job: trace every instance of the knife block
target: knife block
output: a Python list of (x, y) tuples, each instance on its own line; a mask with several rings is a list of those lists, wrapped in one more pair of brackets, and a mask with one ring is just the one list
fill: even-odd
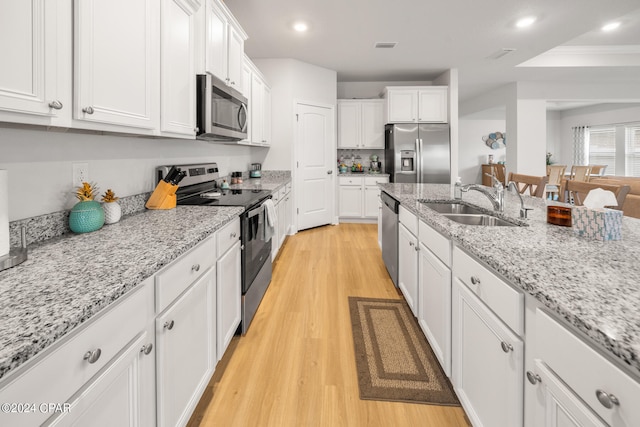
[(176, 208), (176, 196), (175, 194), (178, 186), (166, 182), (161, 179), (145, 205), (146, 209), (162, 209), (164, 210)]

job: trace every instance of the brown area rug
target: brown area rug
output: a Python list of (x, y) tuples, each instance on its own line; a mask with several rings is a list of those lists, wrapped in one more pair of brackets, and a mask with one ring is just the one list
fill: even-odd
[(410, 309), (404, 300), (380, 299), (349, 297), (349, 301), (360, 395), (361, 400), (380, 400), (455, 406), (460, 404), (447, 377), (444, 373)]

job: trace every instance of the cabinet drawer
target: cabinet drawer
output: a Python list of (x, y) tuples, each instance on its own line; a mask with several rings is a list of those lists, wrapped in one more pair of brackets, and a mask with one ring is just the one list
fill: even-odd
[(388, 183), (388, 177), (364, 177), (365, 185), (369, 186), (376, 185), (380, 183)]
[(399, 222), (405, 226), (414, 236), (418, 236), (418, 220), (416, 216), (401, 205), (399, 207)]
[(419, 240), (435, 254), (446, 266), (451, 267), (451, 249), (450, 240), (422, 221), (419, 221)]
[[(64, 403), (78, 390), (104, 367), (130, 342), (143, 330), (153, 317), (153, 288), (151, 278), (133, 290), (92, 318), (85, 324), (79, 326), (77, 331), (73, 331), (51, 351), (39, 356), (20, 374), (14, 377), (0, 392), (0, 402), (36, 403), (35, 413), (0, 413), (0, 425), (12, 426), (39, 425), (52, 414), (36, 410), (40, 403)], [(92, 363), (84, 359), (91, 351), (96, 356), (99, 348), (99, 357)]]
[(463, 251), (456, 247), (453, 250), (453, 275), (458, 278), (473, 292), (518, 335), (523, 335), (524, 331), (524, 295), (500, 279), (481, 264)]
[(217, 239), (218, 243), (217, 248), (217, 255), (216, 259), (221, 256), (236, 242), (240, 239), (240, 223), (239, 219), (236, 219), (226, 225), (221, 229), (217, 233)]
[(211, 236), (171, 263), (160, 272), (156, 276), (155, 282), (156, 286), (156, 308), (157, 312), (161, 312), (170, 304), (200, 276), (209, 268), (214, 265), (217, 258), (215, 240), (215, 236)]
[(363, 177), (358, 177), (349, 176), (345, 177), (339, 177), (339, 185), (342, 186), (361, 186), (363, 183)]
[[(545, 363), (582, 399), (601, 417), (610, 425), (617, 426), (640, 426), (640, 406), (638, 405), (640, 393), (640, 384), (600, 354), (581, 339), (539, 308), (536, 312), (536, 344), (535, 357), (540, 359)], [(614, 396), (618, 399), (620, 405), (613, 405), (611, 409), (606, 408), (598, 399), (596, 394), (598, 390)]]

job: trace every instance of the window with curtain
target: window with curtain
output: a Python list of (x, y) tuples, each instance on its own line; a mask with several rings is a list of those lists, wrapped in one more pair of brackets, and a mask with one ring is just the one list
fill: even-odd
[(606, 171), (607, 175), (615, 175), (616, 173), (615, 169), (616, 149), (615, 141), (616, 139), (616, 129), (612, 126), (603, 126), (601, 127), (593, 127), (589, 128), (588, 148), (588, 163), (592, 165), (607, 165)]
[(625, 161), (626, 171), (625, 175), (638, 177), (640, 174), (640, 124), (626, 126), (625, 136), (626, 146)]

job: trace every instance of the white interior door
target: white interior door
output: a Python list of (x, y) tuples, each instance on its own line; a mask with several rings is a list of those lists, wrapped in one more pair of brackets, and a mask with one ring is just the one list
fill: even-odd
[(335, 171), (335, 116), (333, 107), (313, 105), (298, 103), (296, 107), (297, 124), (296, 135), (297, 179), (298, 185), (297, 190), (298, 226), (298, 231), (331, 223), (334, 215), (335, 187), (334, 181)]

